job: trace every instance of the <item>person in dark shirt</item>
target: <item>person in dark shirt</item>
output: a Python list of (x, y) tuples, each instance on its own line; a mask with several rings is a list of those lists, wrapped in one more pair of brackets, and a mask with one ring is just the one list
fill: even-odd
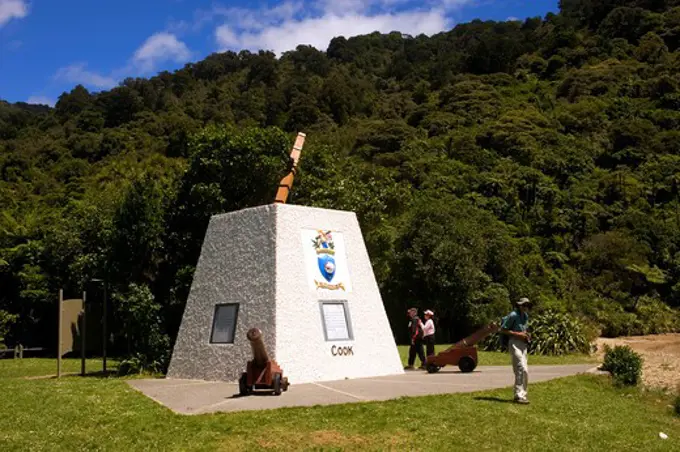
[(416, 355), (420, 358), (421, 364), (420, 369), (425, 369), (425, 356), (423, 348), (423, 325), (420, 319), (417, 315), (417, 308), (412, 308), (408, 310), (408, 315), (410, 320), (409, 324), (410, 340), (411, 344), (409, 350), (408, 366), (405, 367), (406, 370), (410, 370), (414, 369), (414, 366)]

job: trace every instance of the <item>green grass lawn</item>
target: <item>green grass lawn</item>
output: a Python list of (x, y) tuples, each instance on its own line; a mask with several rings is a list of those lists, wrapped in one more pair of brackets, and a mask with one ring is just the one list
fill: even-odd
[[(529, 365), (547, 365), (568, 364), (597, 363), (596, 357), (586, 355), (574, 354), (576, 355), (558, 356), (535, 356), (531, 355), (528, 357)], [(511, 361), (508, 353), (478, 351), (478, 365), (482, 366), (489, 365), (510, 365)], [(403, 364), (407, 366), (409, 346), (402, 345), (398, 347)], [(447, 344), (439, 344), (435, 346), (435, 353), (442, 351), (451, 346)], [(420, 360), (416, 357), (416, 366), (420, 365)]]
[[(0, 378), (25, 377), (39, 377), (56, 375), (57, 369), (56, 359), (32, 358), (10, 359), (0, 360)], [(529, 356), (529, 365), (569, 364), (596, 363), (596, 359), (585, 355), (570, 355), (561, 357), (541, 356)], [(478, 351), (479, 365), (510, 365), (510, 358), (507, 353)], [(62, 359), (62, 373), (80, 373), (81, 367), (81, 361), (77, 358)], [(96, 373), (102, 370), (102, 359), (88, 359), (86, 363), (86, 373)], [(408, 353), (408, 346), (398, 346), (399, 351), (403, 364), (407, 365)], [(116, 359), (107, 359), (107, 370), (115, 370), (118, 364)], [(436, 345), (436, 352), (446, 349), (449, 345)], [(415, 364), (419, 365), (418, 359)]]
[[(501, 450), (524, 451), (625, 450), (663, 451), (680, 450), (680, 418), (673, 417), (670, 398), (662, 394), (613, 388), (606, 377), (590, 375), (571, 377), (530, 386), (531, 406), (519, 406), (508, 402), (512, 395), (510, 388), (476, 393), (399, 399), (391, 401), (253, 412), (191, 416), (177, 415), (129, 387), (123, 379), (73, 376), (60, 379), (27, 379), (5, 373), (0, 381), (0, 451), (51, 450), (136, 450), (229, 451), (267, 449), (290, 450)], [(658, 437), (659, 432), (665, 432), (670, 438), (664, 441)], [(43, 365), (33, 364), (23, 367), (31, 371)], [(2, 368), (12, 360), (0, 362)]]
[[(0, 379), (6, 378), (23, 377), (34, 377), (51, 376), (57, 374), (57, 362), (56, 358), (52, 359), (40, 358), (25, 358), (23, 359), (8, 359), (0, 360)], [(76, 358), (69, 358), (67, 359), (62, 359), (62, 374), (81, 373), (81, 360)], [(94, 373), (101, 372), (103, 368), (101, 359), (86, 359), (86, 373)], [(116, 360), (107, 359), (107, 371), (115, 370), (118, 364)]]

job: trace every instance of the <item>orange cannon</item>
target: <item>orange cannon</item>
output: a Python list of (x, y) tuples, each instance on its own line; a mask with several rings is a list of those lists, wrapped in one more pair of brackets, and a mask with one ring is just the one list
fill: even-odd
[(499, 324), (492, 323), (454, 344), (447, 349), (435, 355), (428, 356), (426, 360), (426, 369), (428, 373), (436, 373), (443, 367), (447, 365), (457, 365), (462, 373), (467, 373), (472, 372), (477, 366), (478, 361), (477, 348), (475, 344), (499, 330)]
[(248, 361), (246, 372), (243, 373), (239, 381), (239, 391), (240, 395), (248, 395), (259, 389), (264, 389), (272, 391), (274, 395), (280, 395), (283, 391), (287, 391), (289, 384), (288, 379), (283, 376), (283, 371), (279, 365), (274, 360), (270, 359), (266, 351), (263, 340), (261, 331), (256, 328), (252, 328), (247, 333), (247, 337), (251, 344), (253, 355), (253, 359)]

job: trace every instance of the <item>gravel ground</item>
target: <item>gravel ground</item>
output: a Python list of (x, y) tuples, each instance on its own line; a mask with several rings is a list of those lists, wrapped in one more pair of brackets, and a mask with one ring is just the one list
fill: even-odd
[(640, 354), (644, 358), (643, 379), (646, 386), (680, 392), (680, 333), (630, 337), (623, 337), (611, 339), (601, 338), (597, 340), (598, 354), (601, 358), (604, 354), (604, 345), (614, 346), (619, 345), (627, 345)]

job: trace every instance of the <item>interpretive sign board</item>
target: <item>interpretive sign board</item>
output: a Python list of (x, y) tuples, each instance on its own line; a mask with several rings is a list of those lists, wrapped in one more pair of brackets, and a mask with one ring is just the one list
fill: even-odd
[(334, 301), (330, 302), (326, 301), (321, 301), (321, 310), (324, 327), (325, 337), (327, 341), (347, 340), (352, 340), (351, 329), (349, 319), (347, 303), (343, 301), (342, 302)]
[(226, 344), (234, 342), (234, 338), (239, 304), (225, 304), (215, 306), (215, 312), (213, 320), (213, 328), (211, 336), (211, 343), (218, 344)]

